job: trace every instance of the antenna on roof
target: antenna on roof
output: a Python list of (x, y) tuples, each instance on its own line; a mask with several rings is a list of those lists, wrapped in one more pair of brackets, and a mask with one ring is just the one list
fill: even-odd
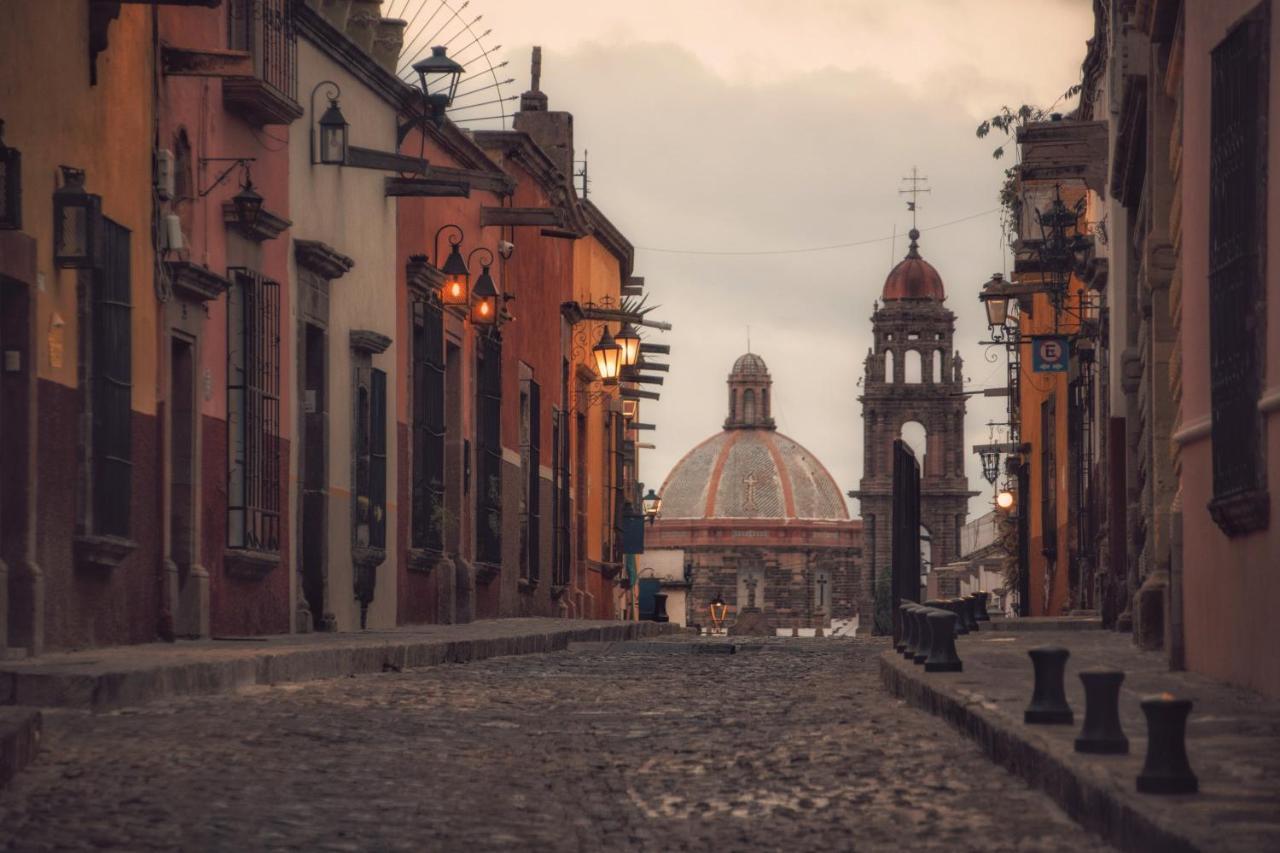
[(581, 163), (581, 168), (574, 172), (574, 179), (581, 178), (581, 196), (584, 201), (589, 198), (589, 185), (590, 181), (589, 174), (589, 166), (588, 162), (589, 156), (589, 150), (584, 149), (584, 158), (580, 161), (575, 161), (575, 166)]

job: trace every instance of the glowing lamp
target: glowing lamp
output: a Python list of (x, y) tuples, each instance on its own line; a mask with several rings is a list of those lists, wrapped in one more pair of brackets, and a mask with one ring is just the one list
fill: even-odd
[(622, 367), (635, 367), (640, 360), (640, 348), (641, 340), (635, 328), (628, 322), (623, 325), (615, 339), (618, 345), (622, 347)]
[(615, 384), (618, 380), (621, 365), (622, 349), (610, 333), (605, 324), (599, 341), (592, 349), (598, 373), (605, 384)]
[(1013, 508), (1016, 501), (1013, 493), (1008, 490), (1002, 490), (996, 496), (996, 505), (1001, 509), (1007, 511)]
[(473, 290), (472, 321), (479, 325), (492, 325), (496, 323), (498, 315), (498, 292), (490, 273), (490, 266), (485, 264)]
[(469, 297), (469, 270), (459, 250), (459, 243), (450, 238), (451, 250), (442, 269), (444, 276), (444, 282), (441, 291), (441, 300), (444, 305), (463, 306), (468, 305)]
[(984, 286), (980, 298), (986, 310), (989, 327), (994, 328), (1004, 326), (1008, 318), (1008, 296), (999, 292), (1004, 283), (1002, 274), (996, 272)]

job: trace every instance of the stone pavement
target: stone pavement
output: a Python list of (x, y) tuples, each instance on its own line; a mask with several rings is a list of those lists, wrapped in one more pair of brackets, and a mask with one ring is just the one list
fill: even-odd
[(478, 621), (460, 625), (426, 625), (378, 631), (260, 636), (123, 646), (50, 654), (26, 660), (0, 661), (0, 705), (52, 706), (104, 710), (172, 697), (234, 690), (250, 685), (273, 684), (459, 662), (496, 656), (561, 651), (571, 642), (626, 640), (682, 631), (674, 625), (632, 622), (521, 618)]
[[(1104, 631), (986, 632), (959, 637), (956, 648), (965, 668), (961, 673), (928, 673), (888, 651), (881, 658), (881, 676), (891, 693), (946, 719), (973, 738), (992, 759), (1051, 795), (1076, 819), (1124, 849), (1147, 851), (1280, 851), (1280, 704), (1191, 673), (1169, 672), (1163, 655), (1136, 649), (1127, 636)], [(1187, 751), (1201, 788), (1196, 795), (1161, 796), (1136, 793), (1135, 780), (1143, 764), (1147, 743), (1145, 717), (1138, 702), (1145, 696), (1165, 692), (1194, 701), (1187, 731)], [(1083, 689), (1078, 674), (1083, 669), (1106, 666), (1126, 671), (1120, 699), (1121, 722), (1131, 745), (1128, 756), (1086, 755), (1073, 751), (1085, 710)], [(1075, 725), (1025, 725), (1022, 718), (1035, 682), (1027, 650), (1044, 644), (1069, 648), (1065, 686), (1075, 717)]]
[(212, 696), (179, 698), (98, 714), (58, 709), (46, 712), (46, 752), (0, 794), (0, 849), (260, 850), (615, 850), (1098, 851), (1107, 849), (1043, 795), (997, 767), (942, 721), (886, 696), (877, 677), (882, 640), (771, 639), (742, 641), (736, 654), (692, 653), (692, 649), (727, 641), (674, 637), (637, 643), (572, 645), (568, 651), (269, 687)]

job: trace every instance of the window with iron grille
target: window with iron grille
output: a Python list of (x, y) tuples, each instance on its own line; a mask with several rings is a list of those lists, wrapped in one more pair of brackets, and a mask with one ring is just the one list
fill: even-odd
[(440, 551), (444, 549), (445, 515), (444, 487), (445, 441), (445, 397), (443, 319), (441, 307), (433, 300), (416, 300), (413, 305), (413, 340), (412, 401), (413, 405), (412, 516), (412, 547)]
[(228, 515), (228, 547), (270, 552), (280, 550), (281, 466), (279, 443), (280, 407), (280, 299), (278, 283), (246, 268), (231, 268), (232, 286), (228, 292), (228, 424), (229, 440)]
[(1041, 476), (1041, 511), (1042, 551), (1047, 558), (1052, 559), (1056, 556), (1056, 535), (1057, 531), (1056, 510), (1056, 395), (1051, 395), (1041, 403), (1041, 443), (1040, 454)]
[(293, 15), (293, 0), (227, 0), (228, 48), (251, 53), (256, 76), (294, 101), (297, 97), (296, 58), (296, 33)]
[(570, 529), (571, 525), (570, 486), (570, 462), (569, 421), (567, 412), (558, 409), (553, 412), (553, 472), (554, 476), (552, 513), (555, 521), (554, 556), (553, 561), (553, 585), (566, 586), (570, 579)]
[(1211, 371), (1213, 496), (1210, 508), (1216, 521), (1230, 535), (1265, 527), (1267, 520), (1263, 431), (1257, 405), (1261, 391), (1265, 341), (1265, 265), (1268, 143), (1269, 3), (1263, 3), (1243, 19), (1212, 52), (1211, 91), (1209, 234), (1210, 355)]
[(502, 558), (501, 539), (502, 530), (501, 369), (501, 340), (494, 332), (477, 336), (477, 486), (476, 490), (477, 554), (478, 561), (499, 566)]
[(93, 270), (89, 309), (90, 358), (88, 388), (91, 417), (91, 460), (92, 494), (90, 531), (97, 535), (129, 536), (132, 467), (131, 376), (131, 282), (130, 231), (105, 217), (102, 262)]
[(361, 367), (356, 371), (355, 420), (355, 518), (354, 541), (357, 547), (384, 549), (386, 545), (386, 473), (387, 465), (386, 414), (387, 404), (386, 373), (380, 369)]
[(540, 426), (540, 386), (530, 379), (521, 382), (521, 456), (522, 476), (521, 517), (521, 546), (520, 577), (536, 584), (540, 578)]

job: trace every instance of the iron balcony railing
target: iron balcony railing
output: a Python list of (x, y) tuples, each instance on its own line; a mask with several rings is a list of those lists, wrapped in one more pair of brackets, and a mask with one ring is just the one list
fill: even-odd
[(297, 83), (296, 34), (292, 0), (228, 0), (228, 48), (250, 52), (254, 64), (255, 76), (292, 100), (297, 100)]

